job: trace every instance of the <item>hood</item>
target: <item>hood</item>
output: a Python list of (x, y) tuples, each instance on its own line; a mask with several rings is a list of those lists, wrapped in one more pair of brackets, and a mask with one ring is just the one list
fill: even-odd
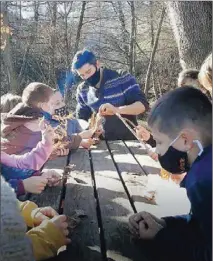
[(30, 121), (35, 120), (42, 117), (43, 116), (41, 110), (37, 108), (33, 108), (28, 106), (23, 103), (19, 103), (9, 113), (2, 113), (1, 116), (1, 131), (2, 137), (6, 137), (10, 132)]

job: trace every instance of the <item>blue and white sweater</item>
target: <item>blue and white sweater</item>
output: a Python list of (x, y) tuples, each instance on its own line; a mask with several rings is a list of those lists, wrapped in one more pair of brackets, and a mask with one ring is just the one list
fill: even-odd
[[(88, 120), (91, 116), (93, 112), (97, 112), (102, 104), (109, 103), (117, 107), (121, 106), (130, 105), (138, 101), (140, 101), (148, 110), (149, 106), (145, 96), (140, 89), (140, 87), (136, 80), (131, 74), (127, 73), (123, 73), (108, 69), (104, 67), (102, 80), (99, 88), (97, 88), (90, 86), (85, 82), (79, 85), (77, 92), (77, 103), (76, 116), (81, 119)], [(122, 122), (115, 116), (108, 116), (105, 123), (104, 127), (105, 133), (105, 138), (110, 140), (123, 139), (134, 139), (131, 133), (124, 127)], [(136, 116), (131, 115), (123, 116), (129, 119), (136, 124)], [(114, 128), (116, 125), (116, 129)]]

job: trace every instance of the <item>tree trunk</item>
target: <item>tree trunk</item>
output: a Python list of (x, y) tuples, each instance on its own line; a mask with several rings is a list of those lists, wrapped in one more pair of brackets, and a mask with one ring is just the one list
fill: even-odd
[(154, 59), (158, 44), (160, 34), (162, 26), (165, 13), (165, 8), (163, 8), (159, 24), (157, 32), (154, 43), (153, 49), (151, 55), (149, 64), (146, 77), (145, 84), (145, 90), (144, 88), (145, 95), (148, 95), (149, 88), (150, 84), (150, 80), (152, 71), (153, 63), (154, 63)]
[(78, 50), (80, 41), (81, 31), (83, 24), (84, 15), (86, 6), (86, 1), (83, 1), (82, 4), (81, 11), (80, 15), (79, 22), (77, 30), (75, 45), (74, 50), (74, 55)]
[(180, 62), (183, 69), (188, 68), (194, 68), (199, 69), (202, 63), (206, 57), (212, 50), (212, 1), (167, 1), (166, 4), (167, 5), (171, 23), (179, 50)]
[[(3, 58), (4, 64), (6, 67), (8, 82), (8, 89), (7, 91), (15, 93), (19, 92), (18, 91), (18, 87), (19, 85), (17, 81), (17, 77), (16, 73), (14, 69), (13, 60), (12, 50), (10, 40), (10, 34), (6, 33), (2, 33), (1, 37), (1, 41), (5, 41), (5, 45), (6, 44), (3, 51)], [(3, 25), (5, 28), (9, 28), (8, 18), (7, 7), (7, 2), (1, 2), (1, 12), (3, 15)]]
[(20, 88), (22, 84), (24, 71), (28, 55), (34, 42), (35, 42), (37, 36), (38, 28), (39, 10), (39, 2), (34, 2), (34, 22), (32, 30), (31, 35), (29, 35), (29, 39), (27, 47), (26, 47), (22, 62), (22, 64), (18, 77), (18, 81), (20, 84)]
[[(154, 12), (153, 3), (154, 2), (150, 1), (150, 23), (151, 39), (151, 48), (153, 49), (155, 37), (154, 36), (154, 14), (153, 16)], [(154, 62), (153, 61), (152, 78), (152, 84), (155, 97), (156, 101), (158, 98), (158, 92), (155, 82), (154, 66)]]
[(125, 18), (122, 7), (122, 2), (120, 1), (118, 1), (116, 7), (116, 2), (111, 2), (113, 7), (115, 11), (118, 16), (120, 22), (122, 34), (122, 42), (123, 50), (125, 55), (126, 61), (128, 65), (130, 64), (129, 57), (129, 48), (127, 43), (127, 39), (130, 39), (130, 35), (127, 29), (126, 30)]
[[(71, 3), (64, 2), (64, 13), (65, 11), (64, 18), (65, 26), (64, 37), (65, 41), (66, 55), (66, 67), (69, 71), (70, 67), (70, 47), (68, 37), (68, 17), (70, 12), (71, 12), (73, 1), (69, 2)], [(68, 9), (68, 4), (70, 4), (69, 8)]]
[(135, 42), (136, 30), (135, 13), (135, 6), (133, 1), (131, 1), (129, 2), (131, 9), (131, 31), (130, 38), (129, 55), (129, 70), (131, 74), (134, 72), (134, 56)]

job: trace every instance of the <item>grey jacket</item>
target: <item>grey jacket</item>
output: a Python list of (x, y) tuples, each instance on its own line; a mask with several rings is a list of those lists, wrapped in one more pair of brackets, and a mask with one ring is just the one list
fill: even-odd
[(30, 241), (26, 235), (27, 228), (23, 218), (21, 216), (16, 196), (9, 184), (5, 182), (5, 181), (1, 175), (1, 207), (0, 240), (0, 261), (34, 261), (33, 250), (32, 245)]

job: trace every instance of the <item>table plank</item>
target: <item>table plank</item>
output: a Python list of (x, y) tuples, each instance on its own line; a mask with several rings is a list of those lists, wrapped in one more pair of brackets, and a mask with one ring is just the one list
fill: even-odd
[[(156, 206), (146, 204), (146, 205), (136, 201), (135, 203), (137, 211), (141, 211), (145, 210), (159, 217), (166, 216), (174, 215), (185, 214), (189, 213), (190, 208), (190, 204), (188, 199), (184, 188), (180, 188), (179, 185), (175, 184), (173, 181), (163, 180), (158, 174), (161, 168), (160, 164), (152, 159), (147, 155), (145, 153), (143, 146), (137, 141), (125, 141), (125, 143), (143, 168), (148, 175), (148, 179), (146, 183), (147, 190), (156, 190)], [(139, 178), (137, 176), (135, 181), (140, 182)], [(179, 207), (173, 207), (177, 205)]]
[(145, 173), (148, 174), (160, 174), (160, 171), (161, 167), (158, 161), (157, 162), (152, 159), (149, 155), (147, 155), (146, 151), (143, 145), (137, 141), (125, 141), (125, 143), (128, 147), (130, 151), (135, 157), (138, 162), (144, 170)]
[[(59, 208), (61, 196), (63, 186), (61, 181), (61, 183), (58, 186), (54, 187), (46, 187), (46, 188), (40, 195), (32, 194), (29, 199), (30, 200), (36, 203), (39, 207), (50, 206), (54, 208), (57, 212), (59, 209)], [(44, 167), (44, 171), (46, 169), (53, 169), (62, 175), (65, 165), (66, 167), (67, 160), (67, 156), (63, 156), (65, 157), (59, 157), (53, 160), (48, 160)]]
[(149, 185), (149, 177), (145, 173), (141, 167), (125, 145), (124, 141), (117, 141), (115, 142), (108, 142), (109, 146), (115, 162), (124, 182), (126, 187), (135, 207), (135, 211), (139, 212), (143, 210), (150, 212), (155, 212), (157, 205), (152, 201), (147, 200), (143, 195), (144, 195)]
[(100, 242), (98, 222), (96, 214), (96, 201), (94, 195), (94, 193), (91, 176), (91, 171), (88, 151), (83, 149), (79, 149), (75, 154), (71, 155), (70, 159), (70, 163), (77, 165), (71, 173), (71, 177), (67, 180), (65, 200), (64, 203), (64, 214), (70, 217), (73, 215), (75, 210), (83, 210), (88, 217), (82, 219), (81, 223), (71, 232), (71, 236), (72, 244), (67, 247), (69, 252), (73, 253), (67, 260), (73, 259), (80, 261), (97, 261), (102, 260), (102, 257), (100, 247)]
[(105, 243), (106, 252), (108, 260), (123, 261), (137, 260), (144, 261), (148, 259), (141, 255), (140, 249), (135, 246), (132, 241), (128, 228), (128, 218), (133, 212), (132, 208), (127, 195), (121, 181), (111, 157), (105, 142), (103, 140), (96, 149), (92, 149), (91, 153), (94, 170), (96, 187), (98, 194), (101, 212), (101, 217), (104, 231)]

